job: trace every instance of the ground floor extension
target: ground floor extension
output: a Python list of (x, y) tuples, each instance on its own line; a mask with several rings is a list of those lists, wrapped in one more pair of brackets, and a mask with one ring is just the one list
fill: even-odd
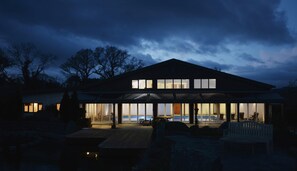
[(144, 120), (151, 120), (155, 117), (163, 117), (171, 121), (180, 121), (186, 123), (193, 123), (195, 119), (195, 111), (197, 111), (197, 117), (198, 121), (203, 122), (212, 122), (235, 121), (253, 120), (262, 123), (269, 123), (269, 117), (272, 113), (272, 109), (276, 106), (280, 108), (283, 106), (279, 104), (257, 103), (85, 103), (86, 117), (91, 119), (92, 123), (101, 123), (112, 122), (113, 113), (115, 113), (116, 123), (138, 123)]

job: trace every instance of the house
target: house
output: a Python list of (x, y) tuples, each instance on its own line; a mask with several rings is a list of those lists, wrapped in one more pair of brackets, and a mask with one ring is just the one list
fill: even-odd
[(217, 122), (230, 121), (253, 120), (264, 123), (270, 123), (273, 115), (280, 115), (282, 111), (282, 99), (278, 94), (271, 91), (274, 87), (271, 85), (240, 77), (175, 59), (165, 61), (114, 77), (110, 79), (101, 81), (95, 84), (89, 85), (78, 92), (78, 99), (86, 111), (86, 117), (91, 119), (93, 123), (98, 123), (111, 122), (112, 118), (112, 113), (114, 112), (118, 124), (125, 123), (135, 123), (144, 120), (150, 120), (154, 117), (163, 117), (171, 121), (179, 121), (187, 123), (194, 123), (196, 110), (197, 114), (197, 119), (202, 122)]

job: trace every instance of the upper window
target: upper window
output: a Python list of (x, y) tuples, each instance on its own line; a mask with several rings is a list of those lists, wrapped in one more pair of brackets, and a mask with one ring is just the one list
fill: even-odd
[(157, 89), (189, 89), (189, 79), (158, 79), (157, 82)]
[(173, 82), (174, 86), (174, 89), (181, 89), (182, 88), (181, 84), (182, 86), (182, 82), (181, 79), (174, 79), (174, 84)]
[(216, 87), (216, 79), (194, 79), (194, 89), (215, 89)]
[(215, 89), (216, 87), (216, 79), (209, 79), (209, 88), (211, 89)]
[(200, 89), (201, 87), (201, 79), (194, 79), (194, 89)]
[(166, 89), (173, 89), (173, 80), (171, 79), (167, 79), (165, 80), (166, 82)]
[(142, 79), (140, 80), (139, 81), (139, 89), (145, 89), (146, 87), (146, 80)]
[(208, 79), (202, 79), (202, 88), (204, 89), (208, 88)]
[(151, 80), (140, 79), (138, 80), (132, 80), (132, 89), (149, 89), (153, 87), (153, 81)]
[(157, 89), (165, 89), (165, 80), (161, 79), (163, 80), (158, 79), (157, 82)]
[(151, 80), (146, 80), (146, 88), (153, 88), (153, 81)]
[(138, 89), (138, 80), (132, 80), (132, 88), (134, 89)]
[(182, 79), (182, 88), (185, 89), (189, 89), (189, 79)]
[(37, 112), (41, 110), (42, 110), (42, 104), (40, 103), (27, 103), (29, 104), (24, 104), (24, 112)]

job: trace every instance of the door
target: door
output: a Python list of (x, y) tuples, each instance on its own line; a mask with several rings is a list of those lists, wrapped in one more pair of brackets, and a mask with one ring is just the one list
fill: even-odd
[(181, 112), (182, 114), (181, 109), (181, 104), (179, 103), (174, 103), (173, 107), (174, 115), (174, 121), (181, 121)]

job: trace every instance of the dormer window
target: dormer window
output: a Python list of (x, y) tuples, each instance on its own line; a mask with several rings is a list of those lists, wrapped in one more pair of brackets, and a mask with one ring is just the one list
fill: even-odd
[(151, 80), (140, 79), (138, 80), (132, 80), (132, 89), (151, 89), (153, 86), (153, 81)]

